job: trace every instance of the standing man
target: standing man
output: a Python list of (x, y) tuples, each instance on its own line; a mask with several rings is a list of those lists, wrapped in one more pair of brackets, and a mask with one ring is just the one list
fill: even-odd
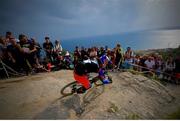
[(45, 42), (43, 44), (43, 49), (45, 50), (46, 54), (46, 59), (47, 57), (50, 61), (51, 59), (51, 63), (53, 61), (52, 57), (51, 53), (52, 54), (53, 45), (52, 42), (51, 42), (49, 37), (45, 37)]
[(131, 68), (131, 65), (129, 65), (133, 63), (133, 52), (130, 47), (127, 47), (127, 49), (124, 56), (125, 61), (125, 65), (126, 67), (124, 68), (128, 69)]
[(121, 65), (122, 59), (122, 49), (120, 44), (117, 44), (116, 48), (115, 49), (115, 68), (119, 69)]

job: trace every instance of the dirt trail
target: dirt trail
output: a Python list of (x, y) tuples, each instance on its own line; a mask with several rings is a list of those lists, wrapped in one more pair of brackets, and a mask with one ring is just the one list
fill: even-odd
[(112, 84), (96, 87), (91, 88), (87, 93), (79, 95), (75, 94), (69, 97), (61, 98), (62, 96), (60, 93), (61, 88), (70, 82), (74, 81), (72, 71), (64, 70), (56, 72), (39, 74), (33, 76), (16, 78), (14, 79), (0, 80), (0, 119), (161, 119), (170, 113), (176, 111), (180, 106), (180, 86), (176, 85), (169, 84), (165, 86), (154, 80), (149, 79), (140, 75), (134, 75), (128, 72), (118, 73), (109, 73), (113, 78), (113, 82)]

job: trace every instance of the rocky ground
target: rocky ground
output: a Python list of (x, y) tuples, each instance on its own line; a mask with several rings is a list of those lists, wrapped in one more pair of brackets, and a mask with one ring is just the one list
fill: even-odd
[(169, 84), (163, 85), (157, 81), (149, 79), (143, 76), (139, 75), (135, 75), (128, 72), (111, 72), (110, 74), (113, 78), (113, 83), (111, 84), (96, 87), (94, 86), (84, 94), (75, 94), (71, 96), (64, 97), (60, 94), (60, 90), (67, 84), (73, 81), (73, 72), (68, 70), (64, 70), (55, 72), (48, 73), (44, 73), (26, 77), (15, 78), (13, 79), (0, 80), (0, 119), (166, 119), (168, 115), (180, 109), (180, 85)]

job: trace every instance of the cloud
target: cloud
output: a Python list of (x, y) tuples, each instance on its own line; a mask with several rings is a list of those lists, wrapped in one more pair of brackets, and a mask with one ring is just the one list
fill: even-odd
[(50, 33), (54, 36), (60, 36), (63, 38), (72, 38), (77, 37), (98, 35), (134, 31), (162, 28), (180, 25), (180, 17), (178, 13), (180, 10), (180, 0), (42, 0), (33, 0), (29, 1), (19, 0), (1, 0), (0, 17), (1, 17), (0, 22), (1, 29), (0, 32), (1, 33), (6, 30), (11, 30), (17, 32), (24, 32), (32, 34), (34, 33), (38, 34), (42, 34)]

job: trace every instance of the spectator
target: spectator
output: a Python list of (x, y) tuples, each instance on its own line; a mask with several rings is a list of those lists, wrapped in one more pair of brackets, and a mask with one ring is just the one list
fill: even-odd
[(60, 54), (61, 56), (63, 48), (62, 47), (60, 43), (60, 41), (56, 40), (55, 43), (54, 50), (56, 54), (57, 52), (58, 56)]
[(24, 57), (23, 56), (24, 51), (18, 43), (17, 45), (15, 38), (11, 38), (9, 39), (10, 45), (7, 46), (7, 50), (9, 58), (11, 62), (11, 67), (15, 69), (15, 70), (19, 72), (23, 69), (24, 71), (28, 71), (28, 66), (26, 62)]
[(102, 47), (101, 46), (98, 54), (98, 57), (100, 57), (105, 54), (105, 49)]
[(81, 47), (81, 57), (83, 61), (85, 58), (85, 56), (88, 56), (88, 54), (84, 47)]
[(92, 47), (89, 54), (91, 60), (94, 60), (97, 56), (97, 49), (94, 47)]
[(134, 69), (138, 71), (140, 71), (140, 68), (138, 67), (137, 66), (140, 65), (140, 56), (138, 55), (137, 54), (134, 58), (134, 62), (133, 62), (136, 66), (134, 66)]
[(31, 40), (28, 40), (27, 36), (23, 34), (21, 34), (19, 35), (20, 45), (23, 50), (23, 57), (24, 57), (26, 62), (28, 66), (28, 70), (26, 72), (28, 75), (30, 71), (31, 72), (33, 67), (34, 67), (36, 62), (35, 61), (34, 59), (35, 57), (34, 58), (35, 54), (34, 53), (36, 50), (35, 46), (32, 45), (30, 41)]
[(6, 33), (6, 37), (5, 42), (7, 46), (10, 44), (10, 38), (12, 38), (13, 37), (12, 32), (8, 31)]
[(34, 45), (37, 51), (36, 52), (36, 56), (38, 60), (37, 59), (38, 63), (41, 59), (40, 55), (41, 57), (40, 52), (41, 54), (41, 49), (42, 49), (40, 45), (35, 39), (36, 38), (31, 38), (31, 42), (33, 46)]
[(171, 80), (171, 75), (173, 75), (173, 72), (175, 68), (175, 63), (172, 58), (173, 57), (169, 57), (166, 62), (165, 65), (165, 73), (167, 74), (164, 75), (165, 79)]
[(71, 57), (68, 51), (66, 51), (66, 53), (64, 57), (64, 62), (66, 66), (67, 70), (68, 68), (72, 69), (73, 68), (72, 63)]
[(74, 64), (75, 66), (80, 59), (81, 61), (81, 53), (78, 46), (75, 47), (74, 56)]
[(38, 59), (39, 53), (39, 52), (41, 48), (39, 44), (39, 43), (36, 42), (34, 38), (31, 38), (31, 43), (29, 49), (30, 47), (30, 55), (32, 58), (31, 57), (32, 62), (30, 62), (34, 65), (33, 66), (35, 69), (40, 67), (39, 59), (40, 57)]
[(127, 69), (129, 69), (133, 66), (129, 65), (133, 63), (133, 52), (130, 47), (127, 47), (127, 49), (124, 56), (125, 62), (125, 68)]
[(4, 39), (1, 35), (0, 37), (0, 60), (6, 59), (5, 58), (6, 48), (5, 37)]
[(156, 75), (159, 76), (161, 75), (162, 69), (162, 56), (158, 55), (160, 56), (157, 55), (155, 59), (155, 67)]
[(148, 58), (145, 62), (146, 67), (150, 70), (154, 69), (155, 63), (154, 58), (150, 56), (149, 58), (148, 56)]
[(53, 61), (52, 54), (53, 44), (51, 42), (49, 37), (45, 37), (45, 42), (43, 44), (43, 49), (45, 50), (46, 54), (46, 58), (50, 60), (52, 63)]
[(147, 55), (143, 55), (145, 56), (140, 57), (140, 61), (139, 64), (142, 68), (141, 67), (141, 71), (147, 71), (146, 67), (145, 69), (146, 65), (145, 62), (147, 59), (148, 58)]
[(122, 49), (120, 44), (117, 44), (116, 48), (115, 49), (115, 68), (118, 68), (119, 70), (120, 65), (121, 67), (122, 61)]

